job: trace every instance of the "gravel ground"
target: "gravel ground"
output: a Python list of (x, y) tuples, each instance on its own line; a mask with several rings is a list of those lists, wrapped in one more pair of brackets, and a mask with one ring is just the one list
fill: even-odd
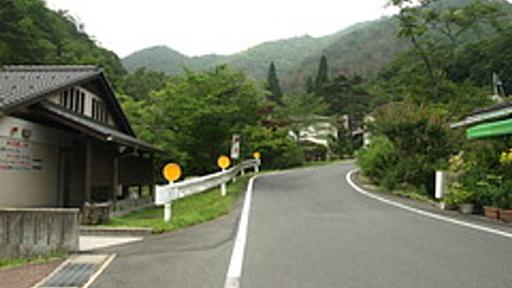
[(0, 288), (29, 288), (36, 284), (53, 271), (65, 260), (63, 259), (45, 263), (24, 265), (19, 267), (12, 268), (4, 270), (0, 270)]

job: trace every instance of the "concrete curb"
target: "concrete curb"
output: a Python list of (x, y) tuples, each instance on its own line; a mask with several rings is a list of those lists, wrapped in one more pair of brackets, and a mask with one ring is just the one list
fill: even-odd
[(143, 237), (152, 235), (152, 230), (149, 228), (142, 228), (120, 227), (113, 227), (91, 226), (80, 226), (80, 236), (102, 236), (125, 237)]

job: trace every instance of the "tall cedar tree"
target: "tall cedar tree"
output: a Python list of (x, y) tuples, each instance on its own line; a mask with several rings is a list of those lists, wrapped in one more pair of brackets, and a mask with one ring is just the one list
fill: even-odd
[(328, 69), (327, 60), (325, 56), (326, 55), (322, 55), (320, 62), (319, 68), (315, 84), (316, 89), (321, 89), (328, 81)]
[(281, 100), (282, 96), (282, 91), (280, 87), (279, 81), (277, 77), (276, 70), (274, 63), (275, 62), (271, 62), (269, 69), (268, 77), (267, 82), (267, 87), (271, 94), (269, 97), (270, 100), (280, 104), (283, 102)]

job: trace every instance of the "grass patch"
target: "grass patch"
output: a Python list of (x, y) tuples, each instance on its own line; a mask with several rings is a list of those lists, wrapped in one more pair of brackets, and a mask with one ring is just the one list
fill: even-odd
[(221, 196), (220, 188), (216, 188), (200, 194), (177, 200), (172, 202), (172, 220), (169, 222), (163, 222), (164, 211), (163, 207), (153, 207), (133, 212), (125, 216), (112, 219), (105, 225), (111, 227), (140, 227), (152, 229), (152, 233), (162, 233), (171, 231), (201, 223), (206, 222), (227, 214), (233, 209), (235, 203), (247, 186), (249, 176), (246, 175), (237, 179), (236, 183), (228, 183), (228, 193), (225, 197)]
[(21, 266), (31, 264), (40, 264), (62, 259), (68, 256), (68, 254), (66, 253), (55, 253), (53, 254), (52, 254), (41, 256), (23, 258), (5, 259), (0, 259), (0, 270), (4, 270)]
[(372, 190), (376, 192), (382, 193), (386, 193), (402, 197), (407, 198), (418, 201), (430, 203), (435, 203), (435, 201), (430, 197), (420, 192), (416, 188), (406, 185), (402, 185), (392, 191), (382, 186), (372, 182), (369, 178), (364, 175), (359, 171), (357, 174), (357, 178), (358, 182), (368, 187)]

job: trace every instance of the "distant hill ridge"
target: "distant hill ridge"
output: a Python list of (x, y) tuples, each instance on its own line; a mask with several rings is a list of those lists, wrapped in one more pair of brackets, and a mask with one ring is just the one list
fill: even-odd
[[(346, 58), (352, 58), (356, 52), (347, 47), (352, 43), (360, 41), (358, 37), (366, 37), (370, 30), (377, 37), (386, 39), (392, 42), (389, 46), (395, 47), (394, 30), (387, 26), (394, 21), (389, 17), (377, 20), (356, 24), (348, 28), (333, 34), (322, 37), (313, 37), (308, 35), (263, 43), (241, 52), (230, 55), (208, 55), (196, 57), (189, 57), (169, 47), (163, 46), (150, 47), (136, 52), (124, 58), (122, 63), (130, 72), (143, 67), (153, 70), (164, 72), (171, 75), (182, 73), (184, 67), (197, 71), (204, 70), (222, 64), (229, 64), (245, 72), (259, 80), (265, 79), (270, 62), (275, 62), (280, 76), (284, 83), (302, 82), (293, 79), (308, 73), (313, 75), (322, 54), (327, 55), (332, 71), (345, 71), (351, 73), (351, 69), (344, 69), (333, 64), (351, 62), (347, 59), (335, 59), (342, 55), (337, 55), (337, 47), (342, 46), (348, 53)], [(367, 46), (365, 42), (376, 41), (371, 39), (364, 39), (359, 47), (353, 47), (359, 50)], [(378, 28), (385, 24), (384, 29)]]
[[(380, 19), (359, 23), (333, 34), (316, 38), (308, 35), (263, 43), (241, 52), (230, 55), (209, 55), (197, 57), (188, 57), (171, 48), (163, 46), (150, 47), (134, 53), (123, 59), (124, 66), (130, 71), (143, 67), (173, 75), (182, 73), (184, 67), (196, 71), (208, 69), (220, 64), (229, 64), (243, 71), (258, 80), (265, 80), (270, 62), (275, 62), (279, 79), (284, 89), (294, 89), (303, 87), (308, 76), (315, 77), (321, 56), (326, 55), (331, 76), (342, 73), (348, 75), (358, 74), (364, 77), (372, 77), (383, 67), (399, 54), (411, 47), (406, 39), (398, 39), (396, 36), (398, 21), (396, 17), (384, 17)], [(437, 4), (445, 7), (468, 4), (474, 0), (440, 0)]]

